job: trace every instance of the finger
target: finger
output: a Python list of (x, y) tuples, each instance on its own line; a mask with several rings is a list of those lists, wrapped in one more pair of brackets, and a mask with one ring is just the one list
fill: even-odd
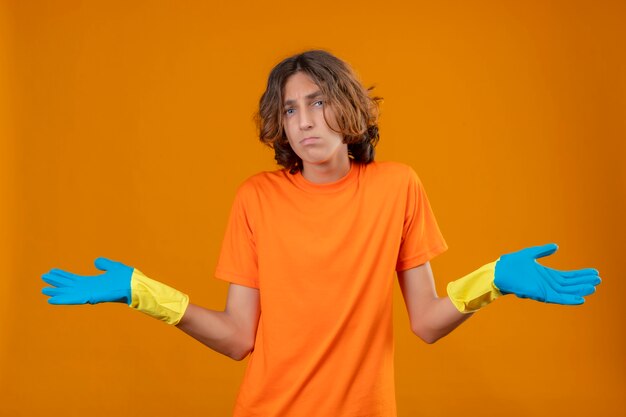
[(69, 292), (67, 287), (58, 288), (54, 287), (46, 287), (42, 289), (42, 293), (45, 295), (50, 296), (55, 296), (68, 294)]
[(558, 250), (558, 245), (554, 243), (550, 243), (548, 244), (532, 247), (526, 249), (535, 259), (542, 258), (550, 255), (554, 253)]
[(56, 287), (66, 287), (74, 285), (76, 282), (76, 280), (55, 274), (56, 273), (47, 273), (42, 275), (42, 279), (47, 283)]
[(66, 271), (57, 268), (53, 268), (48, 272), (50, 273), (65, 277), (72, 279), (79, 279), (83, 277), (83, 276)]
[(73, 305), (86, 304), (88, 300), (86, 299), (84, 295), (78, 294), (71, 294), (67, 295), (63, 295), (52, 297), (48, 300), (48, 304), (59, 305)]
[(594, 268), (587, 268), (576, 270), (564, 271), (558, 270), (544, 266), (544, 268), (557, 273), (561, 276), (569, 278), (580, 276), (598, 276), (599, 274), (598, 270)]
[(584, 304), (585, 300), (584, 298), (576, 295), (563, 294), (561, 295), (557, 295), (553, 298), (550, 298), (547, 302), (549, 303), (567, 305), (579, 305)]
[(596, 290), (594, 285), (584, 284), (580, 284), (582, 285), (562, 286), (555, 290), (559, 293), (564, 295), (564, 294), (580, 296), (586, 296), (595, 293)]
[(94, 262), (96, 268), (102, 271), (107, 271), (121, 265), (121, 263), (116, 261), (111, 260), (103, 257), (98, 257)]
[(596, 286), (601, 283), (601, 279), (596, 276), (583, 276), (585, 277), (565, 278), (558, 281), (560, 286), (564, 287), (568, 287), (580, 285), (589, 285)]
[(585, 275), (570, 274), (566, 271), (560, 271), (547, 268), (546, 270), (551, 278), (559, 285), (564, 286), (581, 285), (579, 284), (597, 285), (601, 283), (601, 278), (597, 275), (593, 274)]

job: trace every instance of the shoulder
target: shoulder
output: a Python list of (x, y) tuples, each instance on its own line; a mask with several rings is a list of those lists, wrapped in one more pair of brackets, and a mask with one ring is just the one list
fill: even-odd
[(253, 174), (244, 180), (237, 188), (237, 195), (245, 198), (245, 197), (249, 198), (253, 196), (257, 196), (265, 190), (279, 188), (283, 187), (288, 180), (287, 177), (289, 175), (286, 169), (279, 169), (271, 171), (264, 171)]
[(394, 180), (398, 181), (403, 180), (413, 180), (417, 179), (417, 175), (412, 166), (404, 163), (393, 161), (374, 161), (366, 166), (366, 170), (370, 172), (375, 176), (379, 176), (389, 180)]

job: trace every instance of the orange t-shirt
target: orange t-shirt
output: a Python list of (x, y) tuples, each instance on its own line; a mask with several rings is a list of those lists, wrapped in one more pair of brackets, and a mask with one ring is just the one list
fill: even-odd
[(316, 184), (305, 179), (301, 173), (291, 174), (286, 169), (256, 174), (242, 184), (236, 194), (216, 270), (216, 277), (237, 284), (259, 289), (261, 312), (255, 343), (235, 406), (234, 416), (327, 417), (388, 417), (396, 415), (393, 361), (392, 296), (394, 273), (421, 265), (447, 249), (420, 181), (411, 166), (393, 162), (358, 163), (352, 160), (349, 173), (334, 183)]

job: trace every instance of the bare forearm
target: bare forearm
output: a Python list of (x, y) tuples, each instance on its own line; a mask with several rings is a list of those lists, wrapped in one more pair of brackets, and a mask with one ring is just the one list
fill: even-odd
[(450, 299), (447, 297), (436, 298), (432, 299), (426, 308), (420, 321), (420, 327), (413, 330), (421, 338), (428, 343), (433, 343), (448, 334), (474, 314), (472, 313), (466, 314), (460, 313), (452, 303)]
[(438, 297), (435, 289), (434, 280), (430, 266), (427, 261), (421, 266), (398, 272), (399, 282), (405, 301), (409, 315), (412, 331), (423, 340), (428, 343), (433, 343), (448, 334), (471, 316), (471, 314), (464, 314), (459, 311), (448, 297)]
[(232, 319), (227, 312), (210, 310), (190, 303), (183, 317), (176, 327), (210, 348), (218, 352), (237, 360), (243, 359), (250, 351), (254, 342), (248, 339), (245, 332), (240, 329), (235, 320)]

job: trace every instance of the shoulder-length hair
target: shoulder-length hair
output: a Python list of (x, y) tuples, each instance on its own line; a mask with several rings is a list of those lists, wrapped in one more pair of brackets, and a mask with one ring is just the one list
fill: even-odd
[(360, 162), (369, 163), (374, 160), (375, 153), (374, 149), (379, 139), (378, 121), (380, 97), (370, 97), (368, 92), (374, 88), (373, 85), (366, 90), (348, 64), (324, 50), (310, 50), (285, 59), (273, 68), (269, 76), (266, 89), (260, 100), (259, 110), (255, 115), (260, 141), (275, 150), (275, 160), (293, 175), (302, 169), (302, 159), (292, 150), (285, 133), (283, 119), (283, 96), (285, 83), (290, 76), (300, 71), (306, 73), (318, 86), (335, 113), (339, 130), (334, 130), (343, 135), (343, 140), (348, 146), (349, 157)]

